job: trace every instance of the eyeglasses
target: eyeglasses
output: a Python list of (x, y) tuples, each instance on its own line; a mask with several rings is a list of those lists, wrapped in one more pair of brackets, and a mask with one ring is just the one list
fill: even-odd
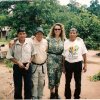
[(54, 29), (54, 30), (58, 31), (56, 30), (62, 30), (60, 29)]

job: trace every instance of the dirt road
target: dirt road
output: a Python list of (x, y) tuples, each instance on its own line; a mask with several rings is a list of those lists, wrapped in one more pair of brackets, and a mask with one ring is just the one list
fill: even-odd
[[(89, 51), (88, 54), (88, 69), (86, 73), (82, 73), (82, 87), (81, 98), (84, 99), (100, 99), (100, 81), (96, 82), (91, 82), (88, 77), (93, 75), (99, 72), (100, 70), (100, 57), (95, 56), (95, 54), (98, 52), (96, 51)], [(13, 94), (9, 95), (9, 94), (11, 91), (11, 90), (13, 87), (12, 69), (8, 69), (4, 64), (0, 63), (0, 99), (9, 99), (7, 98), (13, 99)], [(64, 74), (62, 74), (60, 85), (59, 90), (59, 94), (62, 99), (66, 98), (64, 97), (64, 93), (65, 81)], [(48, 99), (50, 94), (49, 95), (48, 83), (48, 79), (46, 74), (46, 82), (44, 90), (44, 94), (43, 98), (46, 99)], [(72, 79), (71, 84), (72, 94), (73, 96), (74, 90), (74, 79)]]

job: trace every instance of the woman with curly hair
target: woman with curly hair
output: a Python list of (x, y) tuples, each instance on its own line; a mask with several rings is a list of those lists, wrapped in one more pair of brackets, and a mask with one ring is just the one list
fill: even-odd
[(59, 99), (58, 90), (59, 85), (61, 76), (62, 74), (62, 66), (63, 62), (62, 58), (62, 54), (64, 46), (64, 40), (66, 39), (65, 34), (64, 26), (60, 23), (57, 23), (55, 24), (51, 27), (50, 32), (48, 35), (47, 39), (48, 43), (48, 52), (47, 67), (48, 77), (49, 83), (50, 95), (50, 99)]

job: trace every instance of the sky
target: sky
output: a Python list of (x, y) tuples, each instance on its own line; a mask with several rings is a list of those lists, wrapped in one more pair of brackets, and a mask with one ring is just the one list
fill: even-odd
[[(83, 5), (88, 5), (89, 7), (90, 3), (91, 0), (76, 0), (76, 2), (78, 2)], [(61, 5), (65, 5), (69, 3), (70, 0), (57, 0), (61, 2), (60, 3)], [(99, 0), (99, 4), (100, 2), (100, 0)]]

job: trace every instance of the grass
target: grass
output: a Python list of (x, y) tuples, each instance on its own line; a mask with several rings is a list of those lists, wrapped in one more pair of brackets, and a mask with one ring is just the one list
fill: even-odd
[(3, 63), (4, 61), (4, 65), (5, 63), (8, 68), (12, 68), (13, 64), (10, 60), (6, 59), (4, 59)]
[(3, 44), (7, 44), (9, 42), (9, 38), (7, 41), (5, 38), (1, 38), (0, 41), (0, 45)]
[(89, 76), (89, 80), (92, 81), (100, 81), (100, 70), (98, 73), (92, 76)]

